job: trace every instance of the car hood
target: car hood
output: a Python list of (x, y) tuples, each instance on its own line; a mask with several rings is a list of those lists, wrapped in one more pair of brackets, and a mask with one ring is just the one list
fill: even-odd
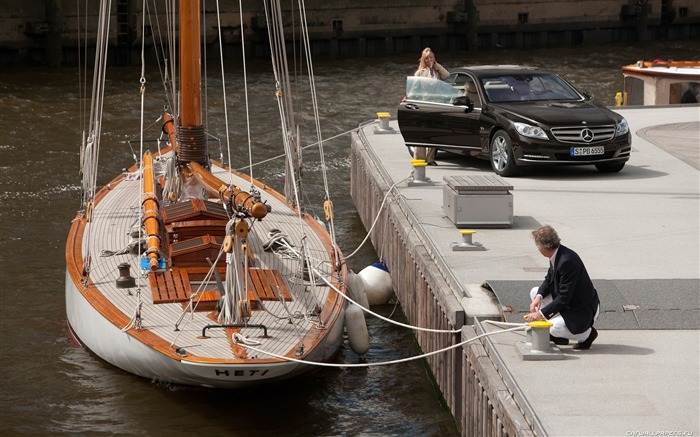
[(506, 113), (502, 114), (513, 121), (534, 122), (547, 126), (579, 125), (585, 123), (589, 125), (608, 124), (615, 124), (618, 118), (612, 111), (594, 104), (588, 101), (570, 102), (542, 101), (540, 102), (530, 102), (498, 104), (494, 106)]

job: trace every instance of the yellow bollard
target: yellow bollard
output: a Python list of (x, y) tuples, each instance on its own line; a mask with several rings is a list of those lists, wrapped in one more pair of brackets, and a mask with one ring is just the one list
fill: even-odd
[(413, 182), (425, 182), (425, 167), (427, 166), (427, 162), (425, 160), (417, 159), (411, 159), (411, 163), (414, 169), (413, 178)]
[(554, 325), (550, 322), (543, 320), (538, 320), (529, 323), (529, 327), (532, 329), (531, 340), (532, 345), (531, 350), (534, 352), (549, 352), (551, 348), (549, 337), (549, 329)]
[(378, 134), (395, 133), (397, 132), (392, 128), (389, 125), (390, 118), (391, 116), (389, 112), (376, 112), (378, 125), (374, 130), (374, 133)]

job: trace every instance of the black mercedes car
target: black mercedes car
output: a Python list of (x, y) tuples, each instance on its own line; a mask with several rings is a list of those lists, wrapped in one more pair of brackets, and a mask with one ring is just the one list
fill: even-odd
[(480, 66), (453, 69), (449, 78), (444, 81), (419, 77), (407, 77), (406, 95), (398, 110), (399, 128), (406, 144), (412, 151), (414, 147), (434, 147), (441, 150), (489, 159), (496, 174), (503, 176), (515, 176), (521, 167), (546, 164), (569, 165), (595, 165), (600, 172), (620, 172), (630, 157), (631, 137), (626, 120), (620, 115), (594, 103), (591, 97), (581, 92), (554, 73), (533, 68), (518, 66)]

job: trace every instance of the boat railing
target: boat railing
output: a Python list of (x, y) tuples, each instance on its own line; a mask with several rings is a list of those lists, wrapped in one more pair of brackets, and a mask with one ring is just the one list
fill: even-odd
[(220, 328), (259, 328), (263, 329), (263, 338), (268, 338), (268, 334), (266, 325), (260, 324), (242, 324), (224, 324), (218, 325), (210, 324), (203, 327), (201, 338), (207, 338), (206, 333), (207, 329)]

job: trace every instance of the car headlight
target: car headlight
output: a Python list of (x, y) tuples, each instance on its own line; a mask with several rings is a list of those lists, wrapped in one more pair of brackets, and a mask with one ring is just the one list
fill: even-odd
[(616, 136), (626, 135), (629, 131), (629, 127), (627, 122), (626, 119), (622, 118), (617, 124), (616, 129)]
[(541, 128), (537, 126), (533, 126), (523, 123), (515, 122), (514, 125), (515, 128), (518, 133), (526, 137), (542, 139), (548, 140), (549, 139), (545, 131)]

